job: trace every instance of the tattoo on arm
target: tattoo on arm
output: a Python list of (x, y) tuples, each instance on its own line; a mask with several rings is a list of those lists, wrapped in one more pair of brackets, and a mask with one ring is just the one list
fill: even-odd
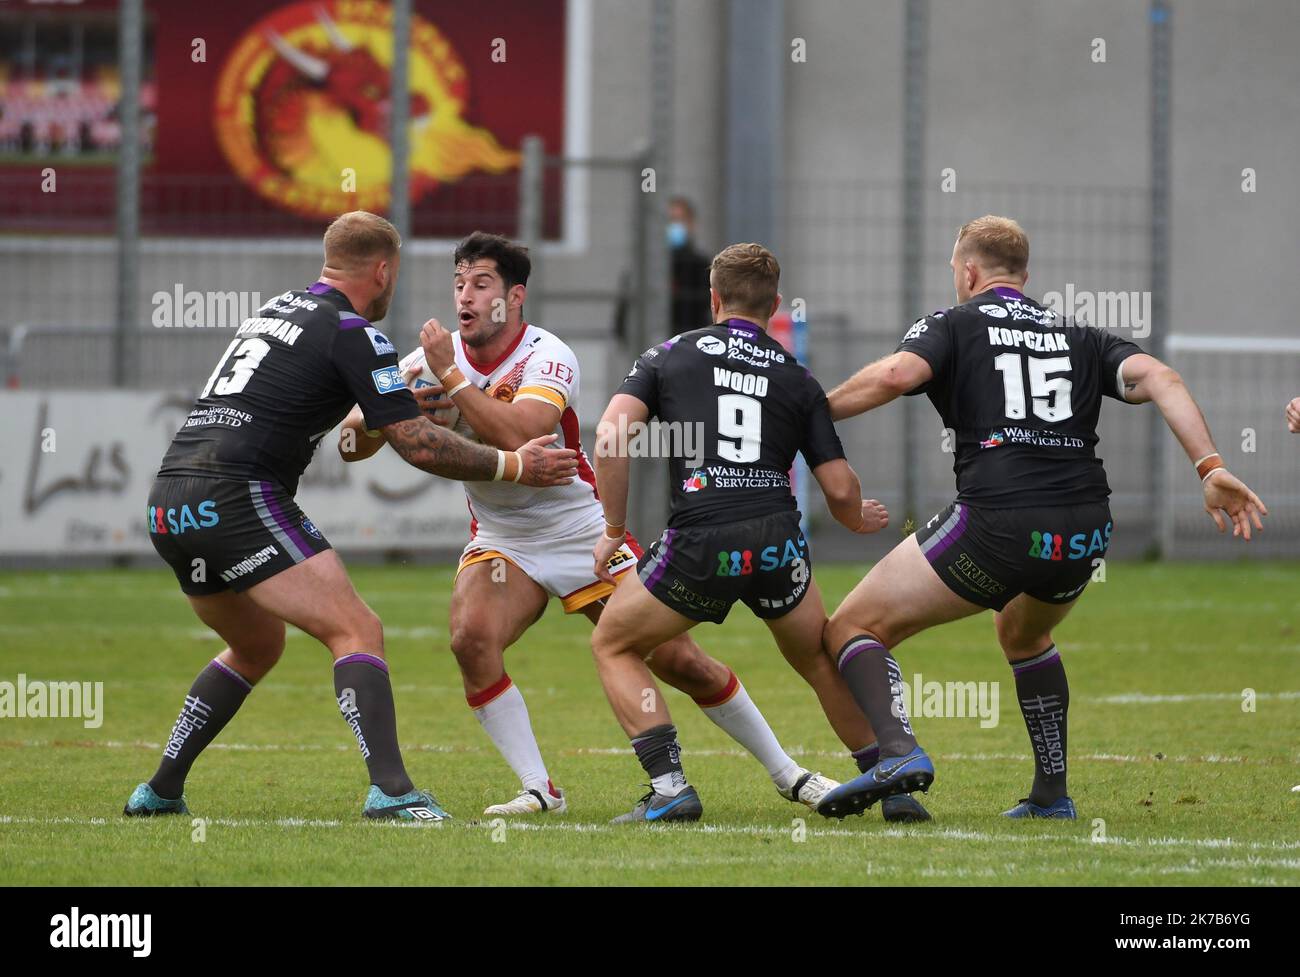
[(434, 424), (424, 416), (393, 423), (382, 429), (386, 439), (407, 462), (429, 473), (457, 480), (492, 480), (496, 474), (498, 458), (497, 448), (471, 442)]

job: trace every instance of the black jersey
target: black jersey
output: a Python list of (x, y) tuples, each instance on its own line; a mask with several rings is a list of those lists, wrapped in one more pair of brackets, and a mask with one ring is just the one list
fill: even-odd
[(319, 281), (307, 289), (279, 294), (241, 325), (165, 455), (159, 474), (276, 480), (292, 494), (320, 439), (344, 418), (355, 403), (361, 406), (368, 429), (374, 429), (420, 415), (415, 400), (401, 379), (394, 344), (353, 309), (346, 295)]
[(672, 447), (670, 465), (672, 508), (670, 527), (745, 520), (795, 508), (788, 474), (796, 454), (801, 452), (810, 468), (844, 456), (823, 390), (808, 370), (763, 330), (747, 320), (733, 319), (680, 335), (643, 353), (617, 392), (641, 399), (665, 427), (661, 432)]
[(956, 437), (955, 466), (959, 501), (991, 508), (1080, 504), (1108, 499), (1110, 491), (1101, 460), (1096, 457), (1097, 425), (1102, 394), (1123, 400), (1119, 369), (1124, 360), (1142, 349), (1108, 332), (1061, 317), (1013, 289), (999, 287), (972, 297), (967, 303), (917, 320), (896, 349), (920, 355), (933, 368), (933, 378), (909, 394), (926, 393)]

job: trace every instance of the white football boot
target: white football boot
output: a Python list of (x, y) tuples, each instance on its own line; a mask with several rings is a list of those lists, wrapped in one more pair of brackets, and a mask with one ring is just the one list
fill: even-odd
[(509, 802), (489, 806), (484, 811), (484, 815), (493, 816), (513, 816), (536, 813), (548, 813), (561, 814), (567, 811), (565, 792), (561, 789), (557, 798), (545, 791), (529, 789), (520, 791), (518, 795)]
[(815, 773), (804, 770), (789, 791), (778, 791), (785, 799), (803, 804), (811, 809), (816, 809), (819, 802), (827, 793), (840, 786), (839, 782), (825, 776), (819, 772)]

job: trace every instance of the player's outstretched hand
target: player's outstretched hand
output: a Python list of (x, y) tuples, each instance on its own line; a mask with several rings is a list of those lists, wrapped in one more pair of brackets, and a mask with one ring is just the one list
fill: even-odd
[(868, 534), (880, 531), (888, 526), (888, 513), (884, 505), (878, 501), (862, 499), (862, 524), (855, 532), (862, 534)]
[(1293, 433), (1300, 433), (1300, 397), (1296, 397), (1289, 402), (1286, 408), (1285, 413), (1289, 430)]
[(1268, 515), (1268, 510), (1256, 494), (1246, 485), (1225, 469), (1219, 469), (1208, 477), (1203, 486), (1205, 509), (1212, 517), (1221, 533), (1227, 529), (1222, 513), (1226, 512), (1233, 525), (1233, 537), (1241, 536), (1250, 541), (1252, 521), (1255, 529), (1262, 531), (1261, 515)]
[(612, 584), (616, 581), (609, 571), (608, 564), (618, 550), (624, 543), (624, 539), (618, 538), (610, 538), (603, 533), (593, 550), (594, 566), (594, 572), (598, 579)]
[(435, 377), (439, 377), (449, 368), (455, 364), (454, 346), (452, 340), (452, 334), (442, 327), (436, 318), (430, 318), (422, 327), (420, 337), (426, 360)]
[(553, 449), (546, 447), (557, 439), (557, 434), (550, 434), (529, 441), (517, 450), (523, 465), (520, 483), (536, 487), (546, 487), (569, 484), (577, 474), (577, 452), (571, 449)]

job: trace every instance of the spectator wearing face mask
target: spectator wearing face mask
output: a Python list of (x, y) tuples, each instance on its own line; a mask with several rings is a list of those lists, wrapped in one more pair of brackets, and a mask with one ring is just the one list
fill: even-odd
[(671, 198), (668, 207), (667, 240), (671, 257), (671, 321), (673, 334), (700, 328), (711, 323), (709, 270), (712, 259), (697, 248), (695, 241), (695, 210), (690, 200), (681, 196)]

